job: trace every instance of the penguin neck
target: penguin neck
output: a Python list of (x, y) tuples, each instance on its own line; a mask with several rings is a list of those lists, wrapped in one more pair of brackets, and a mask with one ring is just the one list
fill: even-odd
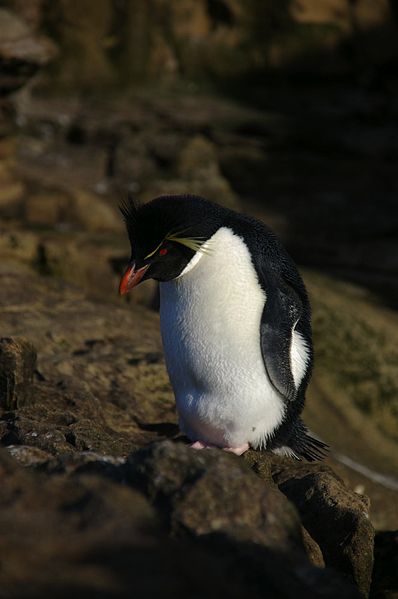
[(183, 277), (192, 270), (194, 269), (204, 255), (203, 251), (197, 251), (182, 271), (174, 280), (180, 279)]
[(230, 227), (221, 227), (205, 244), (205, 251), (196, 253), (178, 277), (170, 281), (160, 283), (161, 301), (167, 297), (170, 302), (173, 295), (173, 301), (178, 301), (180, 295), (184, 295), (188, 301), (188, 296), (199, 298), (209, 306), (212, 302), (216, 306), (225, 304), (224, 295), (234, 296), (237, 302), (238, 295), (244, 303), (260, 291), (263, 298), (262, 305), (266, 294), (261, 290), (248, 248), (242, 238), (234, 233)]

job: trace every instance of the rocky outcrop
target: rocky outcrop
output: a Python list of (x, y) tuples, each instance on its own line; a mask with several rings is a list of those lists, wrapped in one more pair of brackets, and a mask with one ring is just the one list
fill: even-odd
[(57, 86), (70, 89), (90, 89), (145, 80), (167, 83), (185, 79), (189, 81), (226, 81), (249, 75), (254, 72), (290, 71), (315, 74), (350, 74), (368, 76), (379, 65), (387, 64), (397, 56), (393, 41), (396, 32), (394, 3), (387, 0), (356, 0), (330, 0), (321, 3), (314, 0), (290, 0), (276, 3), (272, 0), (253, 1), (249, 4), (243, 0), (172, 0), (165, 11), (164, 0), (156, 0), (150, 5), (144, 0), (113, 4), (110, 0), (98, 1), (94, 11), (89, 0), (51, 3), (51, 7), (35, 1), (33, 11), (24, 7), (20, 0), (14, 0), (14, 6), (22, 15), (49, 32), (60, 46), (60, 56), (53, 70)]
[[(315, 464), (304, 465), (252, 450), (241, 459), (218, 450), (193, 451), (178, 434), (173, 400), (160, 349), (157, 315), (135, 305), (133, 310), (89, 301), (79, 291), (53, 279), (5, 268), (2, 264), (0, 325), (5, 334), (26, 332), (39, 350), (33, 383), (28, 383), (31, 392), (25, 403), (0, 410), (0, 439), (11, 458), (0, 454), (2, 495), (0, 522), (15, 522), (11, 529), (0, 523), (2, 544), (9, 549), (0, 569), (0, 583), (5, 597), (11, 596), (15, 588), (23, 598), (33, 589), (38, 597), (51, 588), (54, 595), (86, 589), (91, 593), (118, 592), (123, 596), (132, 588), (149, 590), (149, 564), (156, 560), (155, 573), (161, 562), (165, 577), (177, 580), (172, 587), (180, 595), (189, 583), (211, 597), (214, 589), (237, 598), (249, 589), (252, 596), (298, 597), (360, 597), (368, 593), (373, 555), (373, 529), (368, 518), (368, 502), (348, 488), (328, 467)], [(33, 557), (27, 557), (33, 537), (37, 546)], [(118, 533), (123, 519), (126, 530)], [(132, 563), (141, 564), (138, 573)]]
[[(0, 479), (2, 491), (0, 499), (0, 539), (1, 567), (0, 580), (2, 597), (38, 598), (47, 595), (66, 599), (71, 596), (110, 597), (152, 596), (173, 597), (199, 596), (237, 598), (243, 596), (245, 588), (238, 578), (233, 586), (229, 581), (229, 570), (232, 560), (217, 557), (187, 539), (179, 541), (169, 538), (154, 510), (143, 496), (125, 485), (115, 484), (105, 476), (76, 474), (71, 477), (58, 475), (53, 477), (25, 471), (2, 450), (0, 454)], [(254, 591), (255, 598), (262, 596)]]
[[(137, 502), (127, 489), (120, 492), (115, 488), (126, 484), (147, 497), (159, 516), (165, 529), (193, 560), (197, 552), (206, 554), (221, 573), (226, 567), (236, 575), (226, 577), (226, 593), (244, 584), (260, 597), (271, 588), (275, 597), (311, 596), (354, 597), (367, 594), (372, 566), (373, 529), (367, 517), (368, 505), (364, 499), (351, 491), (326, 467), (314, 464), (305, 466), (257, 452), (250, 452), (242, 459), (225, 454), (219, 450), (196, 452), (187, 447), (184, 439), (150, 444), (177, 435), (173, 398), (168, 384), (159, 345), (157, 316), (139, 307), (129, 310), (89, 302), (71, 287), (48, 280), (24, 274), (25, 298), (18, 273), (3, 275), (3, 310), (0, 325), (4, 331), (24, 329), (40, 348), (34, 384), (27, 383), (32, 393), (25, 404), (1, 411), (0, 438), (14, 460), (33, 471), (25, 480), (26, 505), (31, 505), (32, 526), (25, 533), (25, 542), (42, 520), (30, 488), (36, 485), (42, 489), (41, 508), (49, 510), (51, 525), (40, 537), (36, 568), (46, 571), (46, 556), (55, 551), (62, 569), (67, 559), (68, 584), (75, 578), (97, 592), (84, 569), (78, 574), (72, 565), (91, 559), (76, 546), (85, 547), (90, 556), (94, 542), (114, 564), (115, 559), (105, 552), (106, 532), (90, 532), (95, 525), (91, 511), (92, 502), (106, 502), (109, 492), (113, 508), (107, 508), (108, 532), (112, 536), (125, 501)], [(68, 481), (72, 476), (85, 496), (91, 497), (85, 509), (78, 498), (69, 521), (60, 523), (52, 486), (67, 504), (73, 487)], [(36, 585), (40, 592), (56, 582), (50, 575), (38, 580), (29, 566), (22, 576), (25, 586)], [(55, 547), (52, 539), (71, 525), (67, 554), (64, 545)], [(12, 552), (14, 576), (21, 576), (19, 565), (25, 556), (22, 542), (21, 550)], [(80, 538), (70, 522), (85, 517), (87, 522), (85, 536)], [(24, 518), (19, 502), (4, 516), (18, 521)], [(95, 490), (84, 481), (87, 476), (95, 479)], [(100, 562), (100, 582), (106, 574)], [(114, 539), (110, 545), (120, 554)], [(10, 546), (19, 541), (8, 539)]]
[[(272, 482), (265, 483), (245, 466), (242, 460), (215, 450), (196, 452), (181, 444), (164, 442), (139, 451), (128, 458), (127, 466), (127, 480), (145, 493), (150, 500), (161, 512), (174, 536), (196, 538), (210, 548), (214, 546), (229, 553), (232, 549), (241, 565), (241, 574), (246, 578), (248, 566), (257, 586), (276, 596), (332, 596), (337, 593), (349, 596), (357, 594), (330, 572), (312, 567), (306, 554), (301, 525), (295, 509)], [(282, 570), (286, 575), (281, 577)]]
[[(0, 578), (3, 596), (10, 598), (17, 588), (19, 597), (36, 597), (49, 590), (56, 596), (65, 597), (71, 592), (109, 593), (123, 597), (134, 591), (139, 597), (165, 584), (171, 585), (161, 596), (182, 596), (192, 584), (190, 596), (214, 596), (215, 592), (238, 598), (249, 591), (255, 597), (294, 597), (298, 596), (360, 598), (354, 586), (335, 571), (315, 567), (309, 560), (298, 513), (276, 486), (259, 478), (239, 459), (219, 451), (195, 452), (184, 444), (165, 441), (135, 452), (126, 460), (117, 460), (98, 454), (76, 453), (73, 459), (60, 456), (52, 459), (32, 448), (8, 449), (11, 455), (30, 469), (29, 473), (0, 451), (0, 478), (2, 485), (0, 520), (2, 555)], [(146, 494), (156, 511), (149, 506), (142, 493)], [(29, 548), (35, 538), (35, 551), (32, 555)], [(12, 520), (13, 527), (5, 525)]]

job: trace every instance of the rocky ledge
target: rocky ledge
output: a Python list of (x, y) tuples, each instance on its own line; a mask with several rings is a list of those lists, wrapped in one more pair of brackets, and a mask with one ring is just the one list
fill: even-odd
[(366, 596), (369, 591), (373, 560), (373, 527), (368, 519), (366, 501), (352, 492), (327, 468), (319, 465), (305, 466), (250, 452), (244, 460), (217, 450), (194, 451), (183, 442), (167, 440), (153, 443), (121, 459), (88, 452), (52, 456), (33, 446), (11, 446), (0, 454), (1, 499), (0, 520), (2, 565), (0, 579), (3, 597), (42, 597), (46, 593), (59, 597), (69, 597), (74, 591), (92, 596), (137, 596), (242, 597), (248, 592), (255, 597), (334, 597), (351, 598)]
[[(157, 314), (137, 305), (132, 308), (90, 302), (79, 291), (59, 281), (41, 277), (10, 264), (2, 269), (0, 328), (6, 336), (0, 341), (0, 468), (0, 585), (2, 597), (69, 597), (74, 593), (97, 597), (157, 596), (166, 597), (240, 596), (267, 597), (367, 597), (372, 588), (374, 596), (385, 597), (380, 588), (393, 588), (395, 536), (378, 536), (376, 553), (367, 497), (350, 490), (328, 465), (303, 463), (261, 452), (250, 451), (240, 458), (218, 450), (194, 451), (178, 433), (173, 400), (161, 354)], [(29, 343), (19, 335), (28, 334)]]

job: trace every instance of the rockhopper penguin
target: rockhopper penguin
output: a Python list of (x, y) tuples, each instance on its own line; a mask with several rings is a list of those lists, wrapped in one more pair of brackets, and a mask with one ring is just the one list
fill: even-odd
[(120, 294), (126, 293), (143, 280), (152, 278), (160, 282), (160, 323), (167, 368), (174, 391), (181, 429), (191, 440), (195, 448), (216, 446), (240, 455), (251, 446), (310, 460), (322, 458), (327, 446), (310, 435), (300, 418), (313, 361), (309, 302), (305, 287), (294, 263), (275, 235), (260, 221), (227, 209), (197, 196), (161, 196), (140, 207), (130, 198), (121, 208), (131, 245), (131, 260), (120, 283)]

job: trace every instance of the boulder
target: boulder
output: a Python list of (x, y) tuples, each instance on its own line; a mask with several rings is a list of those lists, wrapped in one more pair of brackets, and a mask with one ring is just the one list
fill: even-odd
[(126, 480), (133, 486), (142, 491), (159, 510), (174, 536), (178, 538), (197, 538), (211, 550), (234, 558), (235, 567), (231, 572), (232, 577), (244, 580), (278, 597), (295, 597), (299, 596), (324, 597), (340, 595), (346, 597), (359, 597), (353, 587), (343, 582), (336, 574), (312, 566), (306, 554), (300, 523), (294, 508), (272, 483), (265, 484), (260, 478), (250, 471), (241, 459), (218, 450), (195, 451), (183, 444), (164, 441), (140, 450), (129, 457), (126, 466)]
[(320, 547), (326, 565), (344, 574), (352, 580), (363, 595), (369, 595), (373, 565), (374, 529), (369, 519), (369, 500), (366, 496), (360, 495), (346, 487), (341, 479), (328, 467), (322, 464), (292, 464), (287, 459), (278, 465), (277, 461), (272, 467), (274, 479), (280, 489), (297, 508), (304, 526)]
[(246, 467), (243, 461), (218, 450), (197, 452), (183, 444), (166, 441), (140, 450), (129, 457), (128, 464), (129, 471), (128, 478), (131, 483), (142, 489), (155, 505), (161, 505), (168, 513), (172, 530), (184, 530), (200, 536), (220, 531), (248, 528), (264, 531), (264, 540), (272, 538), (274, 546), (284, 547), (291, 546), (303, 549), (300, 527), (296, 512), (285, 498), (273, 485), (268, 487)]
[[(222, 556), (219, 560), (188, 540), (178, 542), (168, 538), (153, 510), (146, 499), (136, 491), (96, 475), (74, 475), (72, 480), (60, 475), (53, 477), (24, 470), (1, 449), (0, 454), (0, 483), (2, 491), (0, 498), (0, 577), (1, 595), (6, 599), (17, 596), (22, 599), (49, 596), (66, 599), (72, 596), (109, 597), (119, 598), (157, 596), (172, 599), (180, 597), (223, 597), (237, 599), (245, 594), (243, 584), (231, 584), (228, 573), (229, 564)], [(254, 598), (262, 596), (254, 592)]]

